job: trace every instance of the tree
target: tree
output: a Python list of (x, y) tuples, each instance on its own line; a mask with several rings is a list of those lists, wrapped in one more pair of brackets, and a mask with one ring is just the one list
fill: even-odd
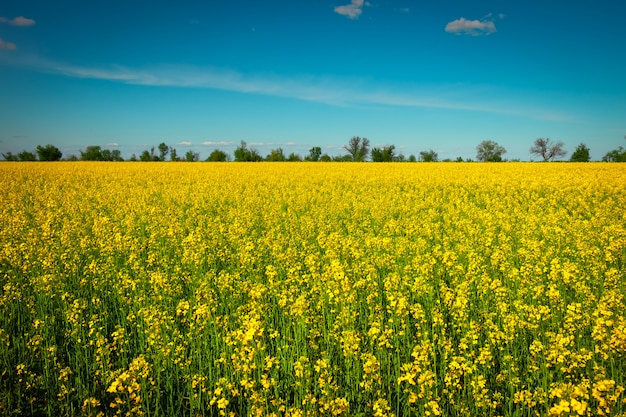
[(178, 157), (176, 149), (172, 147), (170, 147), (170, 161), (174, 162), (178, 161)]
[(121, 151), (119, 149), (115, 149), (111, 151), (112, 162), (113, 161), (122, 161), (124, 160), (121, 155)]
[(143, 162), (147, 162), (152, 161), (152, 156), (148, 150), (144, 150), (141, 154), (139, 158), (139, 160)]
[(164, 143), (160, 143), (158, 146), (159, 152), (159, 160), (161, 161), (165, 161), (165, 159), (170, 150), (169, 146)]
[(20, 161), (35, 161), (37, 160), (36, 155), (32, 152), (30, 152), (25, 150), (21, 152), (17, 155), (17, 156)]
[(322, 154), (322, 152), (321, 147), (317, 146), (313, 147), (309, 150), (309, 155), (306, 159), (309, 161), (311, 161), (315, 162), (319, 161)]
[(582, 143), (578, 145), (576, 149), (572, 154), (570, 158), (571, 163), (572, 162), (589, 162), (590, 160), (590, 149), (583, 143)]
[(185, 161), (188, 162), (195, 162), (199, 160), (199, 153), (195, 152), (191, 151), (193, 150), (188, 150), (185, 155)]
[(550, 161), (556, 158), (560, 158), (564, 157), (567, 153), (563, 148), (564, 144), (560, 141), (556, 143), (551, 143), (549, 138), (537, 138), (530, 149), (530, 153), (537, 155), (542, 157), (545, 162)]
[(388, 146), (384, 146), (383, 148), (373, 148), (371, 151), (371, 157), (373, 162), (393, 162), (395, 157), (394, 152), (395, 154), (395, 145)]
[(292, 153), (291, 152), (287, 158), (287, 161), (292, 162), (302, 162), (302, 159), (300, 155), (293, 152)]
[(266, 161), (273, 162), (282, 162), (286, 160), (283, 149), (279, 147), (270, 151), (270, 154), (266, 157)]
[(609, 162), (626, 162), (626, 149), (625, 149), (621, 146), (617, 149), (615, 149), (607, 153), (602, 159), (602, 161)]
[(370, 144), (369, 140), (366, 138), (361, 138), (357, 136), (351, 138), (348, 144), (343, 147), (349, 154), (351, 156), (351, 160), (355, 162), (362, 162), (366, 160), (369, 154)]
[(320, 156), (320, 161), (323, 162), (331, 162), (332, 160), (332, 158), (326, 153), (325, 153)]
[(17, 155), (15, 155), (11, 152), (8, 152), (5, 154), (6, 153), (2, 153), (3, 158), (7, 161), (18, 161), (19, 159)]
[(417, 160), (415, 156), (416, 155), (410, 154), (408, 161), (411, 162), (416, 162)]
[(421, 151), (420, 154), (420, 159), (424, 162), (437, 162), (438, 160), (438, 153), (431, 149), (428, 151)]
[(228, 156), (225, 152), (221, 150), (215, 149), (209, 156), (206, 161), (213, 162), (224, 162), (228, 160)]
[(331, 158), (333, 159), (330, 159), (334, 162), (353, 162), (353, 158), (351, 155), (347, 154), (345, 155), (337, 155)]
[(103, 149), (101, 152), (101, 156), (100, 160), (103, 161), (111, 161), (113, 160), (113, 156), (111, 150), (107, 149)]
[(102, 160), (101, 147), (99, 146), (92, 145), (87, 147), (85, 151), (81, 150), (80, 151), (81, 156), (80, 159), (86, 161), (98, 161)]
[(234, 154), (236, 162), (257, 162), (262, 160), (261, 155), (254, 149), (248, 149), (245, 141), (241, 141), (241, 143), (239, 147), (235, 149)]
[(44, 146), (38, 145), (36, 149), (38, 156), (40, 161), (59, 161), (62, 156), (62, 152), (56, 147), (50, 144)]
[(484, 162), (502, 162), (502, 154), (506, 153), (506, 149), (495, 142), (496, 141), (487, 140), (480, 143), (477, 147), (477, 160)]

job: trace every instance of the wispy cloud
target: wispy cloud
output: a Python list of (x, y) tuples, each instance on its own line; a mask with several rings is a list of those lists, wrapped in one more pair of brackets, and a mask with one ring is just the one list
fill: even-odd
[(491, 13), (480, 20), (469, 20), (462, 17), (447, 24), (444, 30), (449, 33), (462, 34), (468, 34), (474, 36), (489, 34), (496, 32), (496, 28)]
[(350, 4), (338, 6), (334, 8), (334, 11), (339, 14), (347, 17), (351, 19), (357, 19), (361, 15), (362, 11), (364, 5), (370, 5), (362, 0), (351, 0)]
[(185, 146), (189, 146), (193, 145), (193, 143), (189, 141), (182, 141), (176, 144), (178, 145)]
[(9, 19), (5, 17), (0, 17), (0, 23), (3, 23), (8, 24), (14, 26), (32, 26), (36, 24), (35, 20), (23, 17), (24, 16), (19, 16), (12, 19)]
[[(526, 107), (494, 101), (485, 101), (483, 97), (491, 93), (460, 86), (418, 87), (373, 85), (365, 80), (307, 76), (289, 77), (266, 74), (244, 74), (230, 70), (224, 70), (211, 67), (199, 67), (164, 65), (140, 69), (125, 67), (117, 65), (102, 67), (84, 67), (40, 58), (33, 56), (21, 56), (17, 54), (0, 54), (0, 65), (7, 65), (75, 78), (96, 79), (135, 85), (180, 87), (185, 88), (204, 88), (236, 92), (244, 94), (256, 94), (321, 103), (340, 107), (385, 106), (463, 110), (532, 117), (537, 119), (562, 120), (570, 120), (566, 115), (537, 107)], [(184, 141), (178, 145), (191, 145), (193, 143)]]
[(115, 142), (110, 142), (112, 143), (107, 143), (106, 146), (109, 147), (118, 147), (119, 145), (119, 144)]
[(210, 146), (232, 146), (236, 144), (234, 142), (226, 141), (206, 141), (201, 143), (203, 144), (201, 145)]
[(9, 51), (16, 50), (17, 48), (15, 44), (11, 42), (7, 42), (0, 38), (0, 50), (4, 50)]

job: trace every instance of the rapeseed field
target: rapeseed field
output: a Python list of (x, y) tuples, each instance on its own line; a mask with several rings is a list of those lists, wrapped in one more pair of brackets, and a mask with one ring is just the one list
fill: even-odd
[(408, 163), (402, 164), (340, 163), (1, 163), (0, 170), (0, 415), (115, 416), (626, 416), (626, 165), (596, 163)]

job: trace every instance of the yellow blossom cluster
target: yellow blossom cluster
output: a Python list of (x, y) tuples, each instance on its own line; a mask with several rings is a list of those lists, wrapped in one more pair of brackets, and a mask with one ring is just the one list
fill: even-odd
[(606, 163), (568, 164), (513, 163), (367, 164), (311, 163), (298, 164), (74, 163), (0, 163), (0, 415), (174, 416), (626, 416), (626, 166)]

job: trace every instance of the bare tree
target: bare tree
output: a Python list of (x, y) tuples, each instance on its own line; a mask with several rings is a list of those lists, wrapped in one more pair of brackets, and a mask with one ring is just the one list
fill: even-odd
[(352, 157), (352, 161), (357, 162), (361, 162), (366, 160), (369, 154), (370, 146), (370, 141), (366, 138), (361, 138), (356, 136), (351, 138), (348, 144), (343, 147)]
[(551, 143), (549, 138), (537, 138), (530, 149), (530, 153), (537, 155), (542, 157), (544, 161), (550, 161), (556, 158), (560, 158), (564, 157), (568, 153), (563, 148), (564, 144), (560, 141), (555, 143)]

